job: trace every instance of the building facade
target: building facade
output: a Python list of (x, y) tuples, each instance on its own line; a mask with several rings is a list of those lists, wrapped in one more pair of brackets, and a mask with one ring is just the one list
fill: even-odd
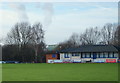
[(82, 62), (82, 63), (86, 62), (90, 62), (103, 63), (115, 63), (117, 62), (119, 58), (119, 54), (118, 54), (119, 52), (117, 48), (115, 46), (111, 45), (84, 45), (82, 46), (81, 46), (77, 48), (71, 48), (60, 51), (60, 60), (62, 60), (64, 62), (76, 62), (74, 63), (78, 62)]
[(53, 53), (49, 53), (47, 54), (46, 55), (46, 63), (53, 63), (55, 62), (53, 61), (58, 59), (58, 54)]

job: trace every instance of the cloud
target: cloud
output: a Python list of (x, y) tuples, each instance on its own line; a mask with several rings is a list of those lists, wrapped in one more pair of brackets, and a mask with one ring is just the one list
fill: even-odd
[[(19, 7), (17, 8), (18, 10), (23, 12), (23, 10), (25, 11), (26, 15), (24, 14), (18, 15), (18, 13), (17, 11), (9, 10), (0, 10), (0, 26), (2, 26), (2, 28), (0, 28), (0, 37), (2, 37), (6, 35), (6, 34), (16, 22), (20, 21), (20, 19), (24, 19), (24, 16), (28, 18), (30, 23), (33, 23), (38, 22), (38, 21), (47, 26), (49, 26), (49, 28), (45, 27), (43, 27), (45, 30), (45, 40), (47, 44), (53, 44), (61, 42), (69, 38), (73, 32), (79, 33), (79, 34), (83, 32), (86, 28), (98, 26), (102, 26), (106, 23), (110, 22), (117, 22), (117, 15), (118, 13), (117, 8), (112, 8), (100, 7), (94, 8), (84, 11), (75, 9), (67, 12), (63, 14), (56, 14), (57, 11), (59, 11), (59, 10), (55, 11), (55, 10), (53, 11), (54, 4), (47, 3), (42, 5), (40, 3), (40, 9), (41, 7), (44, 12), (44, 13), (37, 12), (41, 10), (39, 10), (36, 12), (27, 11), (23, 9), (27, 7)], [(53, 14), (54, 12), (54, 16)], [(23, 18), (20, 18), (21, 17)]]
[(43, 13), (44, 11), (44, 21), (43, 26), (46, 28), (50, 27), (49, 26), (52, 22), (53, 15), (54, 11), (53, 4), (48, 2), (46, 3), (44, 3), (42, 7)]
[(80, 34), (87, 28), (94, 27), (98, 26), (99, 28), (103, 26), (104, 24), (108, 23), (112, 23), (117, 22), (117, 8), (115, 9), (113, 8), (107, 9), (100, 7), (102, 8), (92, 9), (88, 11), (80, 12), (82, 11), (72, 12), (72, 11), (68, 13), (59, 15), (54, 15), (54, 18), (52, 23), (49, 28), (46, 32), (47, 43), (51, 43), (49, 44), (61, 42), (67, 39), (71, 36), (73, 32), (75, 32), (79, 34)]
[[(6, 35), (11, 29), (15, 24), (15, 23), (20, 22), (21, 22), (21, 19), (19, 17), (18, 12), (14, 11), (6, 10), (0, 10), (0, 19), (1, 17), (0, 22), (0, 28), (1, 26), (0, 31), (0, 37), (5, 37)], [(31, 13), (29, 12), (27, 16), (28, 17), (31, 24), (32, 24), (39, 21), (40, 22), (42, 22), (43, 18), (43, 15), (41, 14)]]
[(26, 6), (24, 4), (20, 3), (14, 4), (16, 3), (12, 4), (9, 4), (9, 7), (13, 8), (13, 10), (14, 8), (17, 13), (20, 21), (22, 22), (25, 21), (23, 22), (28, 22), (29, 20), (28, 16), (26, 12)]
[(19, 20), (16, 12), (11, 11), (7, 10), (8, 11), (4, 10), (0, 10), (0, 19), (1, 17), (0, 22), (0, 28), (1, 26), (0, 31), (0, 37), (5, 37), (7, 33), (16, 22), (18, 22), (18, 20)]

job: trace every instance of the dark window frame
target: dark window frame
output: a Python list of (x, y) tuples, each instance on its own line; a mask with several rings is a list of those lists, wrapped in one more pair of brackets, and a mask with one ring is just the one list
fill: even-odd
[(56, 58), (56, 54), (52, 54), (52, 58)]
[(67, 52), (66, 54), (65, 52), (64, 57), (65, 58), (70, 58), (70, 57)]
[(72, 53), (72, 56), (79, 56), (79, 53)]

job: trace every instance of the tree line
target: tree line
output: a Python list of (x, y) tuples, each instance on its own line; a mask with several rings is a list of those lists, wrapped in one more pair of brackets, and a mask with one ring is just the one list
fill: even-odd
[(59, 43), (59, 46), (55, 49), (63, 49), (73, 47), (78, 47), (82, 45), (99, 45), (97, 44), (102, 45), (111, 45), (109, 44), (116, 45), (120, 45), (120, 25), (119, 27), (117, 23), (108, 23), (106, 24), (102, 27), (96, 27), (98, 26), (94, 27), (88, 28), (82, 33), (81, 34), (75, 33), (72, 34), (69, 39), (63, 42)]
[[(48, 51), (47, 52), (46, 45), (44, 39), (45, 32), (41, 23), (29, 24), (31, 23), (26, 22), (22, 22), (20, 23), (16, 23), (8, 34), (6, 39), (5, 44), (2, 48), (2, 60), (5, 61), (12, 61), (29, 62), (46, 62), (45, 59), (45, 55)], [(117, 25), (119, 24), (113, 23), (108, 23), (101, 27), (94, 27), (88, 28), (82, 33), (81, 34), (75, 33), (72, 34), (69, 39), (63, 42), (59, 43), (57, 47), (54, 51), (61, 51), (59, 50), (73, 47), (78, 47), (82, 45), (98, 45), (96, 44), (103, 45), (110, 45), (108, 44), (116, 45), (120, 45), (120, 26)]]
[(1, 48), (3, 48), (2, 52), (3, 50), (2, 54), (3, 52), (2, 56), (3, 55), (2, 59), (8, 61), (12, 61), (10, 60), (14, 61), (27, 62), (44, 62), (46, 61), (42, 61), (45, 57), (43, 56), (45, 52), (46, 45), (44, 41), (44, 31), (41, 23), (36, 23), (32, 25), (30, 23), (26, 22), (22, 22), (20, 23), (16, 23), (11, 30), (7, 35), (6, 42), (5, 40), (5, 45)]

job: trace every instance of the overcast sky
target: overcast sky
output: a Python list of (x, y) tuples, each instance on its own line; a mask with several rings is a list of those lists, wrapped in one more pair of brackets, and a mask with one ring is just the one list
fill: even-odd
[(100, 26), (100, 27), (107, 23), (117, 23), (118, 19), (118, 3), (116, 2), (56, 2), (52, 3), (44, 2), (37, 2), (39, 3), (33, 2), (23, 2), (19, 3), (7, 2), (3, 2), (5, 3), (0, 3), (0, 37), (5, 37), (7, 33), (8, 32), (10, 31), (12, 27), (16, 22), (27, 21), (31, 23), (32, 24), (36, 22), (40, 22), (43, 24), (43, 28), (45, 31), (45, 42), (48, 44), (56, 44), (65, 40), (69, 38), (72, 34), (72, 33), (76, 33), (80, 34), (80, 33), (84, 32), (85, 29), (91, 27)]

